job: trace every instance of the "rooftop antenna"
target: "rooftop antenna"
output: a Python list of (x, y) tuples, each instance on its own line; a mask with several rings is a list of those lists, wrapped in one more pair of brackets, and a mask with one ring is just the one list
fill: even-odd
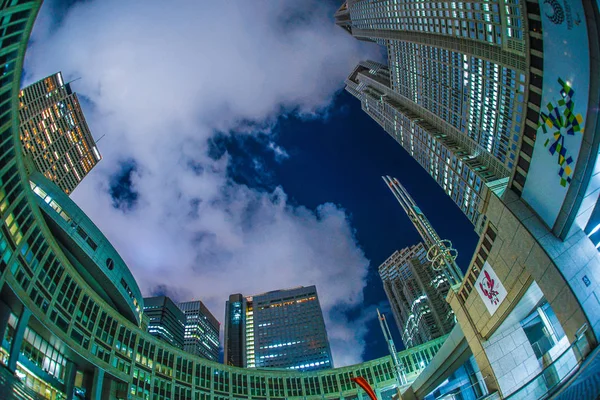
[(405, 375), (404, 368), (403, 364), (399, 361), (397, 353), (385, 315), (380, 313), (379, 309), (377, 309), (378, 318), (391, 356), (396, 378), (398, 382), (398, 392), (401, 386), (405, 385), (407, 382)]

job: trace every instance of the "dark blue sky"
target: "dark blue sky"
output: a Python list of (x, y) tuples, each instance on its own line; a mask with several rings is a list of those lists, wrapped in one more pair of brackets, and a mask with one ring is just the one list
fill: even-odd
[[(364, 290), (364, 307), (377, 306), (387, 308), (389, 321), (398, 347), (402, 347), (377, 270), (378, 266), (396, 250), (418, 243), (421, 238), (381, 178), (385, 174), (399, 178), (432, 223), (442, 238), (450, 239), (459, 252), (458, 263), (464, 271), (467, 267), (477, 242), (477, 237), (470, 222), (437, 184), (414, 159), (361, 109), (359, 101), (344, 91), (340, 92), (326, 120), (305, 120), (297, 118), (281, 118), (278, 122), (276, 143), (285, 149), (290, 157), (277, 163), (272, 151), (266, 150), (265, 144), (271, 139), (264, 136), (218, 136), (213, 142), (212, 150), (217, 158), (226, 149), (231, 157), (228, 174), (234, 181), (256, 188), (270, 191), (277, 185), (281, 185), (293, 203), (313, 209), (325, 202), (337, 203), (349, 213), (358, 242), (371, 262), (366, 286)], [(370, 359), (388, 354), (377, 319), (369, 322), (364, 359)]]

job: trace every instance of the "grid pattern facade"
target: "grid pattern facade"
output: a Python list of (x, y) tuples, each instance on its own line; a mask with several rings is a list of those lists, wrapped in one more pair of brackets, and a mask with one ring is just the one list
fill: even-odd
[(180, 349), (184, 347), (185, 317), (183, 312), (169, 297), (163, 296), (144, 298), (144, 313), (149, 317), (148, 332), (154, 336)]
[(76, 94), (72, 92), (69, 84), (64, 82), (60, 72), (24, 88), (19, 94), (19, 103), (20, 137), (25, 153), (29, 155), (36, 169), (49, 179), (53, 181), (69, 195), (80, 182), (101, 159), (93, 138), (87, 124)]
[[(483, 227), (480, 218), (486, 207), (487, 187), (496, 192), (503, 191), (511, 174), (517, 167), (517, 159), (525, 125), (528, 83), (527, 44), (528, 39), (524, 5), (521, 0), (457, 1), (347, 0), (335, 14), (336, 23), (358, 39), (372, 41), (387, 47), (388, 66), (370, 62), (361, 62), (346, 81), (346, 90), (362, 101), (363, 109), (405, 148), (438, 182), (479, 230)], [(387, 68), (387, 77), (381, 72)]]
[(454, 316), (449, 305), (445, 300), (449, 287), (448, 281), (442, 272), (437, 272), (432, 269), (426, 257), (426, 250), (422, 243), (414, 246), (395, 252), (379, 267), (379, 273), (384, 285), (384, 289), (391, 305), (393, 313), (405, 347), (409, 348), (426, 342), (450, 332), (454, 325)]
[(303, 371), (332, 368), (333, 364), (328, 340), (322, 313), (315, 286), (286, 290), (281, 290), (253, 296), (254, 320), (254, 346), (255, 366), (259, 368), (266, 367), (285, 368)]
[(315, 286), (278, 290), (253, 296), (231, 295), (226, 305), (225, 340), (225, 363), (248, 368), (282, 368), (305, 371), (333, 368), (333, 363), (323, 317)]
[(380, 125), (428, 172), (460, 208), (473, 224), (477, 225), (482, 212), (483, 205), (489, 185), (499, 179), (486, 165), (483, 159), (470, 152), (450, 137), (392, 97), (393, 94), (382, 78), (387, 67), (380, 65), (375, 66), (379, 72), (375, 72), (373, 68), (374, 62), (360, 67), (346, 82), (348, 91), (360, 99), (366, 112)]
[(522, 42), (524, 39), (519, 0), (505, 1), (494, 0), (484, 1), (422, 1), (400, 0), (363, 0), (361, 1), (350, 1), (349, 12), (352, 25), (359, 29), (372, 30), (391, 30), (424, 32), (441, 35), (447, 35), (486, 43), (492, 45), (501, 46), (508, 41)]
[(219, 334), (220, 324), (201, 301), (191, 301), (187, 302), (179, 303), (179, 308), (185, 313), (185, 321), (184, 348), (185, 351), (213, 361), (218, 361), (219, 357)]
[(495, 157), (511, 171), (516, 161), (517, 148), (524, 121), (524, 107), (525, 75), (511, 68), (473, 56), (450, 50), (408, 42), (394, 40), (389, 42), (388, 48), (392, 79), (392, 90), (442, 118), (458, 130), (464, 133), (480, 146)]

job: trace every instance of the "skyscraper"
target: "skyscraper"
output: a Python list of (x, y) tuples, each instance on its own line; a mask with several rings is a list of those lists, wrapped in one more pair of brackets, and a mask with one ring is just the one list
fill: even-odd
[(144, 298), (144, 312), (149, 318), (148, 331), (149, 333), (170, 344), (181, 349), (184, 347), (184, 339), (185, 317), (184, 313), (169, 297), (163, 296), (155, 296), (157, 297)]
[(53, 181), (66, 193), (70, 194), (80, 182), (101, 159), (100, 155), (85, 119), (76, 93), (72, 91), (70, 84), (63, 81), (62, 74), (58, 72), (32, 84), (22, 89), (19, 94), (19, 124), (20, 137), (25, 153), (36, 169), (49, 179)]
[(232, 295), (226, 305), (225, 350), (225, 362), (238, 366), (254, 368), (285, 368), (303, 371), (333, 368), (331, 353), (319, 300), (315, 286), (310, 286), (283, 290), (278, 290), (252, 296)]
[(503, 191), (515, 166), (519, 143), (524, 127), (528, 78), (527, 58), (522, 5), (502, 5), (485, 1), (458, 1), (418, 2), (387, 0), (347, 0), (335, 14), (336, 23), (358, 39), (375, 42), (386, 47), (388, 55), (388, 66), (368, 60), (359, 64), (346, 80), (346, 90), (361, 101), (363, 109), (395, 139), (423, 166), (469, 218), (479, 232), (483, 223), (482, 219), (492, 191)]
[(219, 357), (219, 334), (220, 324), (204, 304), (201, 300), (185, 302), (177, 304), (184, 313), (185, 317), (184, 350), (188, 352), (213, 361), (218, 361)]
[(379, 266), (379, 273), (397, 325), (400, 332), (405, 348), (409, 348), (421, 344), (450, 332), (454, 324), (454, 315), (449, 305), (445, 300), (449, 287), (448, 281), (443, 274), (432, 269), (426, 255), (427, 251), (423, 243), (393, 253), (384, 263)]
[[(252, 307), (249, 311), (246, 299), (242, 294), (231, 294), (226, 304), (225, 318), (224, 347), (224, 364), (239, 367), (247, 367), (246, 350), (246, 314), (253, 313)], [(253, 325), (247, 328), (252, 335), (251, 340), (252, 347), (254, 345), (253, 330)]]

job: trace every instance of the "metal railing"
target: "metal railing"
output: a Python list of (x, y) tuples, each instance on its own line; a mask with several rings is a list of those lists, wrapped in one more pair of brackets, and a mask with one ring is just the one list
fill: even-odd
[(575, 341), (539, 373), (517, 390), (504, 398), (507, 399), (515, 400), (528, 399), (536, 399), (534, 400), (546, 399), (556, 392), (578, 369), (589, 353), (591, 349), (586, 334), (588, 327), (585, 323), (576, 333)]
[[(468, 390), (472, 390), (473, 393), (477, 399), (482, 399), (488, 397), (490, 393), (487, 388), (486, 380), (491, 376), (487, 375), (481, 379), (480, 377), (481, 373), (479, 371), (475, 373), (468, 374), (468, 379), (469, 381), (457, 386), (435, 398), (434, 400), (440, 400), (462, 398), (469, 397), (464, 395)], [(474, 381), (473, 381), (472, 377), (475, 377)]]

